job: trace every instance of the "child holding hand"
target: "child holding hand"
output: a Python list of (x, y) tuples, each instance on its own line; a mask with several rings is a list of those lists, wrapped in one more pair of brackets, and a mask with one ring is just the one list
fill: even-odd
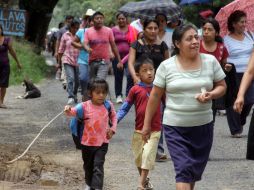
[[(85, 172), (85, 176), (86, 186), (85, 190), (103, 190), (104, 168), (105, 156), (108, 150), (109, 141), (112, 137), (116, 131), (117, 122), (116, 113), (112, 103), (110, 102), (111, 109), (109, 113), (109, 111), (104, 104), (108, 93), (109, 89), (107, 82), (103, 79), (95, 79), (90, 83), (88, 91), (91, 99), (87, 101), (82, 103), (84, 123), (84, 128), (83, 135), (81, 140), (82, 148), (83, 167)], [(78, 106), (74, 107), (67, 105), (64, 111), (67, 116), (77, 116), (77, 112)], [(109, 125), (109, 121), (111, 121), (111, 126)]]
[(157, 107), (157, 111), (152, 121), (151, 126), (151, 134), (150, 138), (146, 143), (143, 141), (141, 132), (143, 128), (146, 107), (153, 84), (155, 72), (153, 61), (145, 56), (141, 56), (137, 61), (134, 66), (136, 74), (140, 79), (141, 82), (138, 83), (131, 88), (127, 98), (117, 113), (118, 122), (127, 114), (133, 104), (135, 105), (136, 116), (136, 120), (135, 129), (132, 140), (132, 149), (135, 159), (135, 163), (137, 167), (138, 171), (140, 175), (140, 180), (138, 190), (149, 190), (154, 188), (147, 177), (150, 170), (154, 168), (158, 144), (160, 138), (161, 132), (161, 119), (162, 115), (160, 106)]

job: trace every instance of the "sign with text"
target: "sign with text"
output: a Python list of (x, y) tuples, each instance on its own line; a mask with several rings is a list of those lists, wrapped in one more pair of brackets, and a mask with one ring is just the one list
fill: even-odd
[(25, 30), (25, 20), (26, 22), (25, 15), (25, 10), (4, 9), (2, 9), (0, 8), (0, 24), (3, 28), (4, 32), (5, 35), (20, 36), (24, 36)]

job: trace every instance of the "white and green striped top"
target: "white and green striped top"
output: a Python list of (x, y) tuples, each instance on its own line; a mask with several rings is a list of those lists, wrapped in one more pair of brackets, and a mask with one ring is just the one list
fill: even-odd
[(214, 56), (206, 54), (200, 54), (202, 62), (200, 69), (192, 71), (183, 71), (178, 68), (176, 61), (176, 55), (162, 62), (158, 68), (155, 75), (154, 85), (166, 89), (166, 107), (164, 111), (163, 124), (174, 126), (185, 127), (200, 126), (208, 123), (212, 121), (212, 112), (211, 108), (212, 102), (202, 103), (198, 102), (195, 97), (197, 93), (201, 93), (201, 89), (205, 88), (207, 92), (213, 89), (213, 83), (224, 79), (225, 75), (219, 63)]

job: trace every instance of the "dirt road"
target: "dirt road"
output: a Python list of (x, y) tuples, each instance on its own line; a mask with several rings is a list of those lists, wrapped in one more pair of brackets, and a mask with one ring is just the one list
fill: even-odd
[[(9, 165), (4, 162), (12, 159), (21, 154), (41, 129), (45, 125), (62, 110), (67, 101), (67, 94), (62, 88), (60, 82), (53, 79), (48, 79), (41, 82), (38, 86), (42, 93), (42, 98), (24, 100), (14, 98), (24, 92), (23, 86), (10, 87), (7, 93), (6, 104), (9, 108), (0, 110), (0, 190), (78, 190), (84, 188), (84, 177), (80, 152), (75, 150), (67, 124), (67, 118), (62, 115), (51, 124), (42, 134), (29, 151), (28, 154), (19, 161)], [(254, 190), (254, 162), (245, 160), (246, 146), (246, 134), (248, 130), (248, 125), (244, 129), (244, 138), (238, 139), (232, 139), (229, 135), (229, 131), (225, 117), (217, 117), (216, 121), (214, 137), (214, 142), (209, 162), (203, 176), (203, 180), (196, 185), (196, 190)], [(134, 123), (134, 112), (132, 108), (130, 112), (126, 117), (118, 126), (117, 134), (113, 138), (110, 144), (105, 164), (105, 186), (104, 190), (135, 190), (137, 187), (138, 174), (134, 165), (130, 145)], [(157, 163), (155, 169), (150, 175), (155, 190), (171, 190), (175, 189), (174, 182), (174, 173), (172, 162), (170, 161), (164, 163)], [(110, 84), (111, 94), (113, 97), (113, 77), (109, 75), (108, 80)], [(120, 105), (116, 105), (116, 110), (119, 106)]]

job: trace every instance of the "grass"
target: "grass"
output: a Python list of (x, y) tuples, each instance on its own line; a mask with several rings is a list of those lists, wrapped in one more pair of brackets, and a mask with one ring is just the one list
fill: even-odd
[(28, 42), (24, 40), (16, 40), (12, 37), (12, 45), (22, 66), (22, 67), (21, 71), (18, 70), (16, 62), (14, 60), (10, 54), (9, 55), (9, 56), (11, 63), (10, 85), (14, 85), (21, 84), (21, 83), (25, 77), (33, 81), (33, 83), (37, 83), (42, 79), (48, 76), (52, 68), (46, 65), (44, 57), (41, 55), (36, 54), (33, 50), (33, 46)]

